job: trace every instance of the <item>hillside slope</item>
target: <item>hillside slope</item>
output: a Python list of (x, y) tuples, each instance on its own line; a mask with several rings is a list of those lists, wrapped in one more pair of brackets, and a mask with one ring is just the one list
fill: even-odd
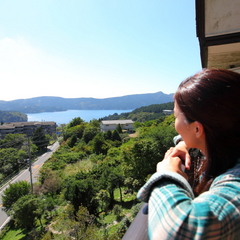
[(107, 98), (103, 99), (89, 98), (72, 98), (50, 97), (39, 97), (27, 99), (23, 99), (8, 101), (0, 101), (0, 110), (9, 111), (17, 111), (25, 113), (50, 112), (59, 111), (64, 111), (72, 109), (77, 110), (108, 110), (115, 109), (122, 110), (135, 109), (143, 106), (147, 106), (152, 104), (156, 104), (165, 103), (173, 101), (173, 94), (165, 94), (162, 92), (158, 92), (156, 93), (138, 94), (119, 97)]
[(134, 121), (141, 122), (158, 119), (159, 118), (165, 116), (165, 115), (163, 112), (163, 110), (173, 110), (174, 106), (174, 104), (173, 102), (169, 102), (169, 103), (158, 104), (154, 104), (147, 106), (141, 107), (136, 109), (131, 112), (128, 112), (119, 114), (115, 113), (115, 114), (104, 117), (103, 120), (115, 120), (126, 119), (130, 119)]
[(0, 123), (13, 122), (26, 122), (28, 119), (27, 115), (23, 113), (19, 112), (14, 112), (4, 111), (0, 111)]

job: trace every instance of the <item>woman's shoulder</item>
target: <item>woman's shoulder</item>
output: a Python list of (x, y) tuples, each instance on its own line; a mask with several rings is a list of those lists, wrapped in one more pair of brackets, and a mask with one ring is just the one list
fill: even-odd
[[(239, 158), (236, 163), (234, 167), (229, 169), (224, 173), (215, 178), (211, 186), (211, 188), (216, 186), (220, 184), (227, 184), (228, 186), (233, 185), (238, 185), (240, 188), (240, 158)], [(240, 192), (240, 189), (239, 190)]]

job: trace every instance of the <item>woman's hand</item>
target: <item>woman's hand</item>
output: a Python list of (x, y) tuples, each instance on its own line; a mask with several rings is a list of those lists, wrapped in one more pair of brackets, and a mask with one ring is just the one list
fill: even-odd
[(170, 171), (175, 172), (182, 175), (184, 178), (188, 179), (188, 178), (185, 172), (183, 167), (182, 160), (178, 157), (172, 157), (171, 155), (173, 150), (172, 148), (167, 151), (163, 160), (157, 164), (157, 172), (165, 170), (166, 171)]
[(172, 149), (171, 154), (172, 157), (178, 157), (182, 160), (182, 164), (184, 165), (187, 170), (190, 170), (191, 162), (191, 158), (188, 151), (189, 150), (186, 145), (184, 141), (180, 141), (174, 148), (169, 148)]

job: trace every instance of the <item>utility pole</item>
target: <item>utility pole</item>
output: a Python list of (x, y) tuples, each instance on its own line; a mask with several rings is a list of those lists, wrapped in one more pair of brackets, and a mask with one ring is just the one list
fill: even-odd
[(29, 165), (30, 179), (31, 191), (33, 194), (33, 185), (32, 174), (32, 170), (31, 157), (30, 144), (30, 140), (28, 136), (28, 153), (29, 159), (28, 163), (29, 161)]

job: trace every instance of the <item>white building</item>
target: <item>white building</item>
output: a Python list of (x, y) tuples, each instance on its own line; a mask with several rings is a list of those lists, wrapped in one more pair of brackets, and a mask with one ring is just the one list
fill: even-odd
[(109, 130), (115, 130), (118, 125), (119, 123), (120, 125), (123, 130), (133, 130), (133, 123), (135, 123), (131, 120), (104, 120), (102, 121), (101, 122), (101, 131), (105, 132)]
[(170, 115), (174, 113), (174, 111), (172, 110), (163, 110), (163, 113), (166, 115)]

